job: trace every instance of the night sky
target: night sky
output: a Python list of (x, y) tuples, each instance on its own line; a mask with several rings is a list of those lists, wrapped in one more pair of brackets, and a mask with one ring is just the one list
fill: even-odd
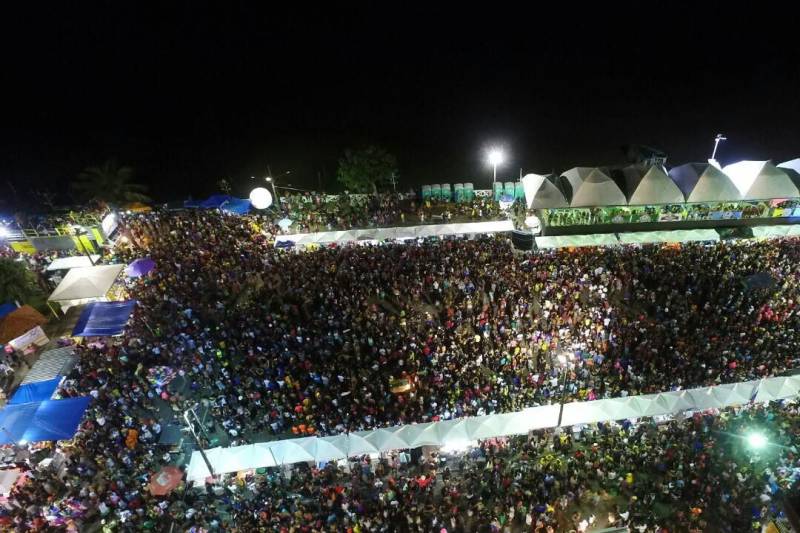
[(84, 167), (112, 157), (132, 167), (155, 199), (168, 200), (212, 193), (217, 178), (230, 177), (236, 194), (247, 195), (251, 175), (291, 172), (282, 183), (334, 190), (336, 161), (345, 148), (368, 143), (383, 145), (398, 156), (401, 186), (472, 181), (478, 189), (492, 180), (482, 158), (485, 146), (503, 143), (513, 158), (500, 174), (515, 178), (521, 169), (538, 172), (562, 171), (573, 166), (623, 163), (622, 144), (645, 143), (667, 151), (669, 166), (708, 158), (716, 132), (729, 136), (718, 156), (723, 164), (742, 159), (786, 160), (800, 155), (800, 38), (795, 15), (781, 11), (761, 16), (717, 3), (703, 14), (688, 5), (670, 13), (667, 3), (634, 3), (622, 12), (588, 11), (570, 3), (559, 14), (539, 6), (531, 13), (506, 11), (501, 5), (485, 4), (486, 14), (465, 3), (444, 8), (363, 10), (342, 8), (321, 13), (310, 5), (293, 13), (251, 9), (230, 1), (213, 11), (196, 2), (107, 4), (90, 7), (82, 3), (21, 13), (6, 12), (2, 18), (4, 107), (0, 130), (0, 200), (11, 198), (9, 183), (24, 197), (33, 188), (48, 187), (66, 194), (68, 181)]

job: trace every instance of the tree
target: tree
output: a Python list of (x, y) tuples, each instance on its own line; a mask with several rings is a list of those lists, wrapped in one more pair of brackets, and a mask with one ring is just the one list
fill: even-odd
[(382, 148), (374, 146), (370, 146), (357, 150), (346, 150), (344, 156), (340, 159), (337, 174), (338, 181), (349, 191), (359, 193), (371, 192), (376, 193), (378, 188), (389, 183), (397, 172), (397, 162), (395, 156), (391, 154)]
[(36, 283), (36, 279), (33, 273), (28, 270), (23, 263), (9, 258), (0, 258), (0, 303), (11, 302), (27, 303), (36, 307), (41, 307), (44, 301), (44, 294)]
[(88, 167), (79, 174), (72, 185), (73, 190), (81, 196), (81, 200), (92, 203), (103, 204), (107, 203), (116, 204), (122, 204), (132, 202), (147, 202), (151, 199), (143, 193), (147, 190), (144, 185), (133, 182), (133, 169), (128, 166), (119, 166), (113, 159), (105, 161), (102, 165)]

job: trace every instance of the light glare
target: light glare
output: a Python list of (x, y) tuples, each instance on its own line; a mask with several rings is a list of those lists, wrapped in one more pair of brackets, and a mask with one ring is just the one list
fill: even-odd
[(497, 166), (503, 163), (504, 159), (504, 155), (501, 149), (491, 149), (488, 154), (488, 162), (493, 166)]
[(752, 433), (747, 437), (747, 441), (749, 446), (754, 449), (760, 449), (764, 448), (767, 444), (767, 439), (763, 434), (759, 433)]

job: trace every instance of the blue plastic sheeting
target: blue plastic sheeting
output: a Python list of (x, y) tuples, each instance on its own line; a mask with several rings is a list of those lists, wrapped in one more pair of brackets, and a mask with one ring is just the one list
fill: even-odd
[(0, 318), (4, 317), (5, 316), (18, 308), (15, 304), (11, 303), (2, 303), (4, 304), (0, 304)]
[(224, 212), (237, 215), (243, 215), (249, 212), (251, 207), (251, 203), (249, 199), (243, 199), (232, 197), (219, 208)]
[(52, 396), (62, 378), (60, 376), (49, 380), (21, 385), (9, 400), (8, 405), (12, 405), (35, 402), (39, 402), (49, 400)]
[(184, 206), (187, 208), (215, 209), (219, 209), (224, 204), (234, 198), (229, 195), (213, 195), (204, 200), (191, 201), (193, 200), (184, 202)]
[(82, 313), (73, 331), (72, 335), (86, 337), (93, 336), (110, 336), (122, 333), (133, 311), (136, 301), (130, 300), (122, 302), (95, 302), (88, 304)]
[(0, 411), (0, 426), (5, 430), (0, 432), (0, 444), (29, 443), (44, 441), (71, 439), (76, 433), (82, 418), (89, 404), (91, 396), (59, 400), (47, 401), (14, 405), (9, 405)]

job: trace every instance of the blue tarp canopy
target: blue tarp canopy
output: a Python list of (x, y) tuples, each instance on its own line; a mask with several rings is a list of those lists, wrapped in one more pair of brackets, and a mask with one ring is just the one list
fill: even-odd
[(18, 308), (17, 307), (16, 305), (12, 303), (2, 303), (4, 304), (0, 304), (0, 318), (1, 318), (7, 315)]
[(251, 207), (251, 203), (249, 199), (243, 199), (232, 197), (219, 208), (224, 212), (237, 215), (243, 215), (249, 212)]
[(90, 395), (84, 397), (28, 403), (15, 405), (8, 405), (0, 411), (0, 426), (5, 430), (0, 432), (0, 444), (29, 443), (44, 441), (69, 439), (74, 436), (91, 399)]
[(62, 378), (59, 376), (49, 380), (21, 385), (9, 400), (8, 405), (12, 405), (35, 402), (45, 401), (50, 399)]
[(122, 302), (93, 302), (87, 305), (83, 311), (73, 331), (73, 336), (87, 337), (92, 336), (110, 336), (122, 333), (133, 311), (135, 299)]

